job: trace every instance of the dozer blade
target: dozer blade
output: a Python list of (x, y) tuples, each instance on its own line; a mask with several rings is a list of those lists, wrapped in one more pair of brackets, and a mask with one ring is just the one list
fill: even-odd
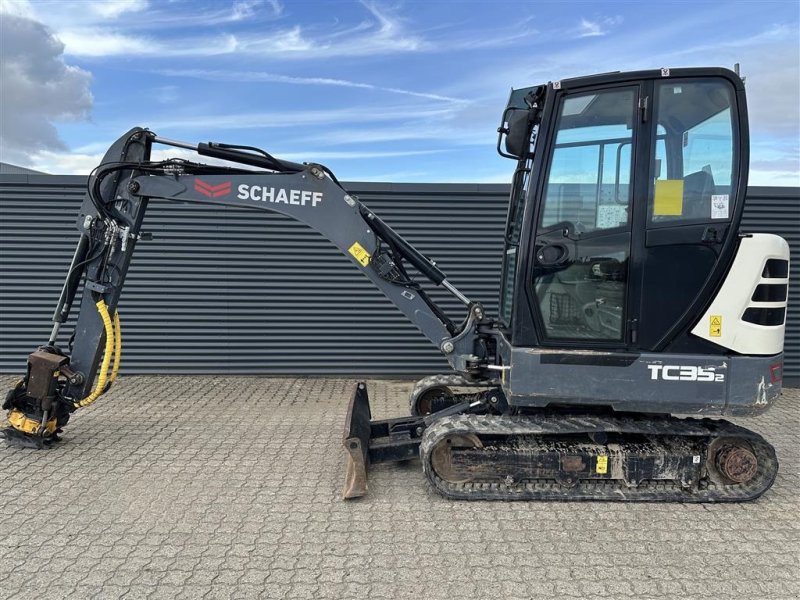
[(358, 383), (354, 390), (348, 408), (345, 426), (343, 445), (347, 453), (346, 460), (347, 460), (343, 499), (350, 499), (366, 495), (367, 488), (368, 451), (369, 445), (371, 412), (365, 383)]
[(366, 384), (360, 381), (354, 389), (349, 405), (344, 428), (343, 445), (346, 452), (346, 468), (343, 499), (357, 498), (366, 495), (368, 487), (368, 471), (371, 464), (383, 462), (395, 462), (417, 458), (419, 454), (420, 437), (424, 429), (423, 417), (404, 417), (395, 419), (371, 421), (371, 412)]

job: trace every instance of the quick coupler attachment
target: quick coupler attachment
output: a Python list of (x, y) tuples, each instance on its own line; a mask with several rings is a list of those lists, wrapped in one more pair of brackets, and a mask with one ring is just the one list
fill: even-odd
[(58, 418), (43, 410), (38, 402), (27, 395), (22, 380), (7, 393), (3, 408), (8, 411), (5, 419), (0, 426), (0, 439), (4, 439), (7, 445), (19, 448), (41, 449), (60, 439), (56, 436), (61, 430), (58, 424)]
[(343, 499), (362, 497), (367, 494), (368, 471), (371, 464), (386, 462), (397, 462), (418, 458), (421, 437), (425, 429), (425, 423), (423, 417), (405, 417), (393, 419), (372, 421), (367, 388), (365, 382), (359, 382), (355, 387), (348, 408), (344, 430), (343, 445), (346, 452), (346, 469)]
[(77, 375), (70, 370), (68, 357), (43, 348), (29, 355), (27, 374), (6, 395), (2, 408), (7, 411), (6, 419), (0, 428), (0, 435), (10, 446), (41, 449), (59, 440), (58, 434), (69, 418), (69, 412), (59, 400), (60, 379), (75, 380)]

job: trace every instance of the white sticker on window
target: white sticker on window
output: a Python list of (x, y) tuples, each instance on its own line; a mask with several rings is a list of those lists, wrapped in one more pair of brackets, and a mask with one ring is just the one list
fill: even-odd
[(711, 195), (711, 219), (727, 219), (729, 216), (729, 194), (724, 194), (722, 195)]
[(596, 229), (607, 229), (627, 225), (627, 206), (615, 204), (611, 205), (598, 205), (596, 221)]

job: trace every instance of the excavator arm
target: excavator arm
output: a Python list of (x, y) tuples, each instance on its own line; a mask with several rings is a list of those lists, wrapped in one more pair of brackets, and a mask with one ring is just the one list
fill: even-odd
[[(158, 137), (146, 129), (134, 128), (115, 142), (90, 177), (77, 222), (80, 238), (53, 317), (53, 329), (48, 342), (30, 355), (26, 375), (7, 395), (4, 405), (10, 426), (3, 431), (7, 440), (39, 447), (53, 440), (75, 410), (92, 404), (112, 386), (118, 372), (122, 348), (118, 304), (136, 243), (145, 236), (141, 230), (148, 202), (152, 199), (230, 206), (281, 213), (305, 223), (326, 237), (352, 261), (423, 334), (445, 354), (452, 368), (471, 380), (490, 380), (491, 345), (478, 330), (488, 324), (481, 304), (472, 302), (450, 284), (442, 270), (412, 246), (355, 197), (347, 193), (327, 168), (317, 164), (301, 164), (280, 160), (259, 149), (218, 144), (189, 144)], [(194, 150), (199, 154), (262, 169), (214, 166), (175, 159), (156, 162), (149, 160), (153, 144), (162, 144)], [(466, 317), (457, 325), (430, 299), (420, 280), (450, 290), (466, 307)], [(83, 291), (69, 353), (59, 346), (59, 329), (68, 317), (82, 281)], [(419, 275), (410, 276), (406, 265), (412, 265)]]

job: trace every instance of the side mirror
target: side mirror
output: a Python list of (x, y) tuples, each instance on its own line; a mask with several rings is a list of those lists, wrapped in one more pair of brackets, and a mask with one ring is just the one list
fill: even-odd
[(525, 158), (529, 152), (530, 144), (530, 122), (529, 111), (525, 109), (512, 109), (507, 111), (506, 126), (505, 148), (506, 152), (515, 158), (520, 159)]

